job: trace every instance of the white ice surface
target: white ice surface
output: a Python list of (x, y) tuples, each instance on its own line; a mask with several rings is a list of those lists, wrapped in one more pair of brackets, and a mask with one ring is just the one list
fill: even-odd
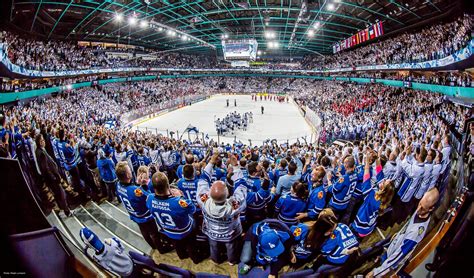
[[(238, 113), (253, 112), (253, 123), (249, 123), (247, 131), (237, 130), (234, 134), (224, 137), (220, 135), (219, 142), (230, 143), (234, 142), (234, 136), (244, 144), (248, 144), (250, 138), (253, 144), (260, 144), (267, 139), (277, 139), (280, 144), (288, 140), (290, 143), (295, 142), (298, 137), (301, 142), (302, 138), (306, 136), (306, 140), (310, 141), (311, 135), (311, 128), (307, 123), (298, 110), (297, 106), (292, 101), (281, 103), (274, 101), (264, 100), (252, 101), (251, 95), (215, 95), (209, 99), (192, 105), (181, 108), (138, 124), (135, 128), (138, 127), (140, 131), (148, 128), (149, 131), (165, 134), (169, 131), (179, 132), (180, 136), (188, 125), (196, 126), (201, 132), (217, 141), (217, 134), (214, 123), (215, 119), (224, 117), (231, 112), (237, 111)], [(195, 139), (197, 135), (190, 134), (191, 141)], [(264, 115), (261, 114), (261, 106), (264, 106)], [(229, 99), (229, 107), (226, 107), (226, 99)], [(237, 99), (237, 107), (234, 107), (234, 99)], [(188, 135), (184, 134), (183, 139), (188, 139)], [(199, 135), (200, 140), (203, 135)]]

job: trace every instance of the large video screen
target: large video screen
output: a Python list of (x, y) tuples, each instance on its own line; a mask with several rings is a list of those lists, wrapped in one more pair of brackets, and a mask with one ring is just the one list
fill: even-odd
[(257, 55), (257, 51), (258, 45), (257, 41), (254, 39), (243, 39), (241, 40), (223, 40), (222, 43), (224, 59), (229, 60), (255, 60)]

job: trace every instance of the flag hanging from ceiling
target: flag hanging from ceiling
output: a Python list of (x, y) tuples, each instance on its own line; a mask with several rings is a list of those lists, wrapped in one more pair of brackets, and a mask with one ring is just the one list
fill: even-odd
[(335, 44), (336, 47), (333, 47), (333, 52), (335, 53), (348, 48), (355, 46), (359, 44), (378, 37), (384, 35), (383, 25), (382, 21), (378, 21), (378, 22), (372, 25), (365, 29), (360, 31), (353, 35)]
[(368, 29), (369, 34), (369, 38), (372, 39), (376, 38), (375, 37), (375, 33), (373, 25), (372, 27), (371, 25)]

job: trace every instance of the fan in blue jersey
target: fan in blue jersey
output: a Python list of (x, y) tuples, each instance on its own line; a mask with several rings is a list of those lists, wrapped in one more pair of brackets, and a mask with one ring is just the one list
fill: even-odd
[(281, 177), (287, 174), (288, 174), (288, 168), (287, 170), (288, 164), (288, 163), (286, 159), (281, 159), (277, 168), (274, 172), (274, 184), (277, 185), (280, 178)]
[(289, 227), (298, 223), (298, 221), (296, 218), (299, 213), (306, 211), (307, 207), (306, 200), (308, 196), (308, 191), (306, 185), (300, 182), (295, 182), (291, 188), (290, 194), (285, 195), (279, 198), (275, 205), (275, 213), (277, 214), (277, 218), (289, 226)]
[(147, 198), (150, 194), (138, 185), (134, 184), (132, 180), (133, 176), (130, 168), (127, 162), (123, 161), (117, 164), (115, 171), (119, 181), (117, 184), (117, 195), (118, 197), (129, 214), (131, 220), (137, 223), (144, 238), (152, 248), (158, 248), (159, 252), (161, 250), (159, 234), (150, 211), (146, 205)]
[(331, 177), (331, 173), (328, 174), (328, 182), (332, 189), (333, 196), (330, 200), (329, 205), (339, 217), (343, 218), (343, 216), (350, 201), (358, 182), (358, 177), (355, 171), (355, 160), (353, 156), (347, 156), (344, 160), (344, 164), (345, 174), (339, 177), (336, 183), (332, 185)]
[(310, 226), (302, 223), (295, 225), (290, 228), (295, 240), (295, 244), (293, 248), (297, 261), (293, 268), (298, 268), (306, 263), (310, 262), (319, 255), (320, 255), (321, 247), (330, 236), (337, 222), (335, 215), (331, 209), (324, 209), (319, 215), (315, 223)]
[(263, 172), (264, 170), (267, 174), (270, 181), (270, 187), (273, 187), (274, 185), (274, 174), (270, 166), (270, 161), (266, 159), (262, 161)]
[(239, 162), (240, 168), (245, 179), (246, 178), (248, 177), (247, 163), (247, 159), (244, 157), (242, 157)]
[(60, 139), (58, 142), (58, 153), (61, 158), (62, 163), (65, 170), (69, 172), (71, 179), (71, 183), (75, 191), (79, 193), (82, 199), (88, 199), (86, 188), (81, 180), (79, 170), (77, 165), (79, 154), (73, 137), (69, 141), (66, 137), (65, 129), (60, 129), (58, 133)]
[(144, 149), (143, 147), (139, 147), (137, 151), (133, 153), (133, 154), (130, 159), (135, 173), (137, 172), (139, 166), (148, 166), (150, 163), (151, 165), (151, 159), (147, 156), (145, 154)]
[(99, 159), (97, 161), (97, 167), (99, 171), (100, 177), (105, 184), (106, 185), (107, 193), (108, 200), (109, 202), (114, 200), (116, 196), (116, 187), (117, 177), (115, 173), (115, 165), (113, 161), (110, 157), (111, 153), (109, 149), (103, 148), (98, 150), (98, 155)]
[(182, 169), (182, 178), (178, 180), (178, 181), (177, 185), (178, 189), (182, 191), (185, 198), (191, 200), (194, 204), (196, 207), (197, 212), (200, 212), (201, 210), (198, 206), (196, 198), (199, 178), (195, 176), (195, 171), (193, 166), (189, 164), (186, 164)]
[[(363, 203), (360, 207), (354, 221), (351, 226), (357, 237), (361, 238), (370, 234), (375, 228), (379, 214), (385, 210), (389, 206), (394, 194), (394, 188), (393, 181), (386, 179), (379, 183), (378, 188), (374, 188), (369, 185), (364, 185), (371, 188), (369, 192), (364, 197)], [(363, 183), (370, 183), (370, 163), (365, 163), (364, 172)], [(377, 171), (381, 171), (380, 166)]]
[(194, 162), (194, 155), (190, 154), (186, 154), (185, 157), (185, 163), (184, 165), (180, 165), (178, 166), (176, 174), (178, 178), (179, 179), (183, 178), (183, 167), (186, 165), (190, 165), (192, 166)]
[(326, 174), (324, 167), (320, 166), (312, 170), (308, 184), (310, 191), (309, 195), (308, 200), (307, 212), (298, 213), (296, 219), (300, 220), (304, 219), (308, 217), (312, 220), (316, 219), (321, 211), (326, 207), (327, 201), (326, 202), (328, 187), (323, 184), (324, 178)]
[(332, 232), (329, 237), (323, 244), (321, 247), (321, 256), (314, 263), (312, 268), (316, 271), (320, 268), (324, 267), (324, 265), (341, 265), (347, 262), (350, 256), (351, 255), (358, 250), (359, 243), (357, 239), (348, 226), (342, 223), (338, 223), (333, 225)]
[(182, 196), (182, 192), (170, 189), (168, 178), (163, 172), (157, 172), (152, 176), (153, 187), (155, 191), (155, 195), (150, 195), (146, 202), (147, 207), (153, 216), (161, 234), (168, 238), (174, 243), (177, 254), (180, 259), (184, 259), (190, 257), (195, 264), (201, 262), (194, 249), (195, 235), (195, 222), (193, 216), (197, 208), (192, 201)]
[(137, 184), (145, 191), (151, 194), (155, 194), (154, 193), (153, 185), (150, 177), (150, 170), (148, 166), (140, 166), (137, 170)]
[[(133, 260), (130, 258), (119, 240), (115, 238), (107, 238), (102, 242), (96, 234), (88, 228), (85, 227), (80, 230), (80, 238), (85, 243), (87, 248), (90, 248), (95, 251), (92, 256), (93, 260), (106, 269), (123, 277), (131, 276), (133, 269)], [(87, 252), (86, 248), (85, 252)]]
[(218, 180), (225, 181), (227, 173), (225, 168), (222, 167), (223, 162), (221, 158), (218, 158), (215, 165), (214, 166), (212, 178), (213, 181)]
[(270, 277), (276, 277), (281, 268), (291, 262), (296, 263), (296, 258), (290, 247), (294, 245), (294, 240), (291, 232), (285, 224), (277, 220), (268, 219), (263, 221), (253, 224), (249, 229), (245, 235), (244, 243), (240, 259), (242, 264), (239, 269), (239, 273), (243, 275), (249, 272), (251, 268), (255, 265), (269, 266), (270, 270)]
[[(252, 162), (248, 165), (249, 177), (245, 179), (242, 173), (238, 171), (235, 173), (230, 169), (227, 179), (228, 183), (232, 185), (235, 191), (240, 186), (245, 186), (247, 190), (246, 205), (247, 203), (246, 209), (241, 214), (241, 220), (245, 222), (246, 227), (251, 225), (266, 218), (266, 206), (271, 201), (273, 196), (270, 192), (270, 181), (268, 175), (262, 171), (262, 167), (256, 162)], [(264, 179), (260, 178), (261, 174), (264, 174)]]

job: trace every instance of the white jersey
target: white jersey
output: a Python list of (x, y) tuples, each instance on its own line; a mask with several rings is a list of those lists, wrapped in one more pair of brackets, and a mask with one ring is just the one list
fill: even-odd
[(437, 185), (437, 183), (441, 174), (441, 173), (443, 166), (442, 164), (436, 164), (433, 166), (432, 173), (430, 183), (428, 187), (428, 191)]
[(123, 277), (126, 276), (130, 276), (133, 270), (133, 264), (132, 260), (125, 251), (119, 240), (113, 238), (109, 238), (104, 240), (104, 251), (98, 255), (94, 254), (93, 257), (95, 261), (107, 270), (111, 271), (118, 274)]
[(416, 190), (420, 187), (423, 180), (424, 174), (424, 163), (419, 163), (414, 160), (412, 156), (406, 157), (401, 163), (401, 166), (404, 177), (401, 184), (398, 194), (400, 197), (402, 202), (406, 203), (410, 202)]
[(425, 163), (424, 167), (424, 171), (422, 183), (421, 184), (416, 191), (414, 195), (415, 198), (419, 200), (423, 197), (424, 193), (428, 190), (432, 177), (433, 164), (431, 163)]
[(399, 158), (398, 160), (398, 157), (396, 161), (388, 161), (383, 168), (383, 170), (384, 178), (387, 179), (391, 180), (394, 182), (395, 188), (398, 188), (400, 180), (401, 172), (401, 168)]
[(416, 212), (410, 219), (408, 223), (399, 231), (391, 242), (386, 254), (386, 258), (383, 262), (381, 266), (374, 269), (374, 277), (384, 277), (391, 271), (396, 270), (410, 256), (408, 256), (416, 246), (425, 236), (428, 225), (430, 221), (430, 217), (424, 219), (418, 218)]

